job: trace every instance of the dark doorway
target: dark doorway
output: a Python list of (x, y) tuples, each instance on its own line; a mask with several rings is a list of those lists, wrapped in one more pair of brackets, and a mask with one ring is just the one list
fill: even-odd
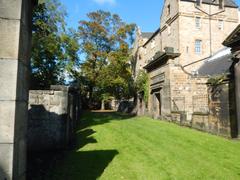
[(152, 93), (152, 103), (153, 111), (152, 113), (154, 118), (160, 118), (162, 113), (161, 108), (161, 89), (159, 88), (160, 89), (156, 89), (152, 90), (151, 95)]
[(155, 94), (156, 104), (155, 103), (156, 107), (156, 110), (157, 116), (161, 116), (161, 97), (160, 92)]
[(158, 115), (161, 116), (162, 112), (161, 111), (161, 94), (160, 93), (156, 93), (155, 96), (156, 96), (157, 104), (156, 103), (158, 111)]

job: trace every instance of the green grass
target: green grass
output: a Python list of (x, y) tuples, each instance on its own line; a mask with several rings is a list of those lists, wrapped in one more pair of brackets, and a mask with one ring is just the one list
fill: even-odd
[(123, 179), (136, 180), (181, 179), (179, 180), (194, 179), (215, 179), (219, 180), (224, 179), (229, 180), (240, 179), (240, 142), (226, 139), (173, 124), (165, 122), (153, 120), (146, 117), (132, 117), (115, 113), (85, 113), (82, 118), (81, 126), (77, 133), (78, 138), (77, 150), (67, 152), (64, 158), (53, 171), (50, 179), (67, 180), (89, 180), (94, 179), (119, 180)]

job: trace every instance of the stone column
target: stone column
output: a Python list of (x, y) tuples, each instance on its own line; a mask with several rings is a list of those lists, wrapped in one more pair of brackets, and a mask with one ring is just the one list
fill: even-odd
[[(238, 133), (238, 137), (240, 140), (240, 62), (237, 62), (234, 67), (235, 75), (235, 85), (236, 101), (236, 109), (237, 117)], [(235, 58), (240, 60), (240, 50), (234, 53)]]
[(8, 179), (20, 180), (25, 179), (26, 165), (26, 132), (28, 104), (28, 75), (30, 54), (31, 38), (31, 31), (32, 8), (34, 4), (33, 0), (0, 0), (0, 180), (10, 180)]

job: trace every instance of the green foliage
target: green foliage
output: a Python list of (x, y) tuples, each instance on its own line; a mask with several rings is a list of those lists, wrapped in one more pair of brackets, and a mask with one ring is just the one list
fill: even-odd
[(226, 75), (220, 75), (216, 76), (209, 78), (207, 83), (213, 86), (216, 86), (222, 84), (225, 79), (226, 79)]
[(81, 21), (78, 30), (78, 35), (80, 42), (81, 46), (82, 54), (85, 58), (84, 62), (80, 65), (81, 72), (75, 73), (71, 73), (77, 78), (79, 73), (87, 79), (87, 84), (89, 93), (90, 101), (94, 96), (102, 99), (101, 94), (108, 94), (115, 97), (119, 99), (131, 96), (132, 90), (131, 84), (132, 80), (129, 61), (129, 51), (131, 44), (133, 41), (133, 36), (135, 28), (135, 24), (128, 24), (124, 23), (118, 15), (103, 11), (99, 11), (88, 13), (88, 20)]
[(149, 83), (148, 74), (143, 70), (139, 71), (139, 72), (135, 82), (135, 85), (138, 92), (143, 92), (144, 94), (144, 101), (146, 102), (148, 101), (149, 93)]
[(63, 84), (64, 82), (66, 68), (70, 69), (69, 68), (73, 66), (72, 64), (78, 59), (77, 54), (79, 47), (78, 43), (72, 30), (67, 32), (65, 29), (65, 22), (66, 12), (61, 4), (58, 0), (42, 0), (37, 7), (35, 7), (33, 15), (33, 31), (32, 44), (31, 67), (31, 89), (42, 89), (49, 88), (50, 85), (55, 84)]

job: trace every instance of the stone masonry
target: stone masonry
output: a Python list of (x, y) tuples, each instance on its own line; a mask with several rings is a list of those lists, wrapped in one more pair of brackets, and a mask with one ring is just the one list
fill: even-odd
[(239, 139), (240, 137), (240, 25), (238, 25), (238, 26), (226, 39), (223, 43), (226, 46), (230, 47), (232, 52), (233, 68), (234, 66), (233, 71), (235, 83), (235, 96), (236, 108), (237, 124), (238, 130), (237, 135)]
[[(160, 29), (157, 30), (142, 47), (142, 51), (138, 51), (136, 57), (141, 57), (140, 61), (145, 62), (145, 68), (149, 75), (150, 87), (150, 91), (148, 103), (148, 111), (151, 116), (155, 118), (161, 118), (180, 123), (191, 127), (193, 118), (197, 119), (200, 114), (208, 117), (210, 111), (209, 106), (209, 95), (207, 82), (209, 78), (208, 76), (198, 76), (198, 70), (207, 59), (223, 48), (222, 42), (237, 25), (239, 21), (237, 5), (231, 1), (225, 0), (223, 8), (220, 7), (219, 1), (214, 1), (210, 3), (205, 0), (197, 7), (196, 1), (184, 0), (179, 0), (175, 1), (169, 0), (165, 0), (161, 16), (161, 20)], [(196, 51), (196, 41), (200, 42), (199, 47), (199, 52)], [(173, 58), (174, 53), (176, 56)]]
[(0, 94), (1, 92), (0, 99), (0, 179), (3, 180), (11, 180), (9, 179), (20, 180), (25, 179), (26, 163), (26, 135), (27, 115), (28, 93), (28, 71), (30, 55), (31, 37), (31, 27), (32, 11), (33, 5), (37, 2), (26, 0), (0, 0)]
[(49, 151), (67, 148), (74, 141), (76, 129), (77, 121), (79, 120), (80, 110), (80, 96), (78, 90), (73, 88), (62, 86), (52, 86), (50, 90), (31, 90), (29, 93), (29, 114), (27, 139), (28, 151), (31, 152), (36, 151), (40, 152)]

